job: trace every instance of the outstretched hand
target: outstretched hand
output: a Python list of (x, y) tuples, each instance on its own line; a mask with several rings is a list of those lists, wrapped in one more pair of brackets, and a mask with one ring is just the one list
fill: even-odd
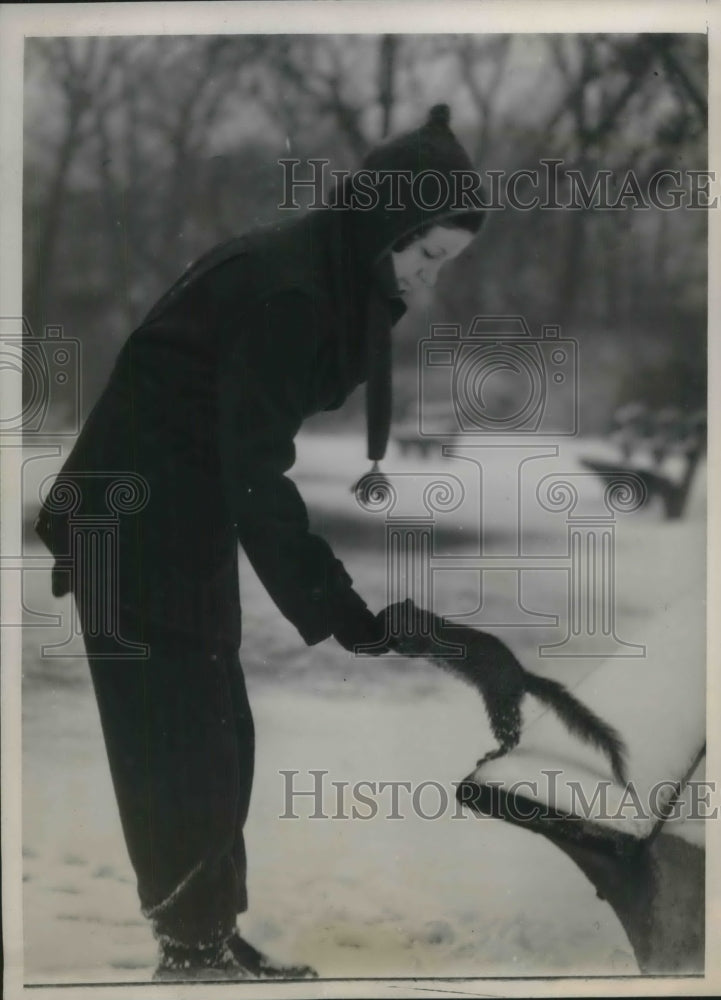
[(333, 633), (338, 642), (348, 651), (374, 655), (380, 655), (391, 651), (410, 656), (429, 656), (429, 630), (431, 613), (418, 607), (409, 598), (404, 601), (388, 605), (375, 615), (366, 608), (344, 616), (338, 621)]
[(379, 615), (375, 615), (366, 607), (362, 612), (343, 617), (336, 623), (333, 634), (336, 639), (343, 648), (350, 652), (358, 652), (368, 655), (381, 655), (390, 651), (391, 647), (386, 640), (386, 631), (382, 611)]

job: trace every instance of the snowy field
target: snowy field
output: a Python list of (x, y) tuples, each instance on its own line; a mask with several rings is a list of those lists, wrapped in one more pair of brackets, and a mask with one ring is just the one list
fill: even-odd
[[(391, 820), (389, 794), (375, 796), (379, 815), (369, 819), (310, 819), (308, 799), (296, 801), (297, 819), (279, 818), (286, 808), (284, 771), (297, 770), (297, 788), (310, 789), (313, 770), (325, 770), (326, 814), (338, 808), (331, 782), (436, 782), (450, 792), (492, 742), (481, 701), (465, 687), (424, 662), (392, 658), (354, 659), (332, 640), (309, 649), (275, 608), (244, 560), (241, 567), (244, 625), (243, 660), (258, 734), (257, 771), (247, 831), (250, 907), (240, 924), (243, 934), (276, 957), (311, 962), (323, 977), (614, 975), (637, 973), (633, 952), (616, 917), (568, 858), (543, 838), (494, 820), (456, 814), (453, 801), (438, 819), (425, 819), (400, 802), (401, 819)], [(155, 963), (155, 944), (137, 905), (133, 874), (125, 852), (86, 664), (80, 657), (44, 660), (38, 651), (47, 631), (27, 626), (24, 636), (23, 735), (23, 818), (25, 979), (29, 983), (147, 981)], [(616, 517), (617, 635), (636, 635), (654, 613), (694, 591), (702, 599), (705, 574), (705, 471), (700, 469), (685, 520), (665, 523), (657, 506)], [(362, 437), (301, 436), (294, 475), (311, 509), (314, 525), (329, 539), (372, 609), (386, 603), (383, 516), (360, 513), (347, 487), (366, 467)], [(562, 570), (530, 571), (522, 578), (520, 603), (513, 572), (491, 574), (483, 608), (528, 668), (574, 685), (599, 667), (595, 658), (538, 657), (538, 645), (562, 640), (566, 575)], [(464, 484), (464, 501), (455, 511), (437, 515), (441, 557), (478, 552), (480, 483), (473, 463), (452, 459), (425, 462), (390, 454), (383, 467), (389, 472), (452, 474)], [(509, 554), (518, 538), (518, 455), (506, 447), (484, 457), (489, 486), (483, 494), (484, 551)], [(541, 509), (521, 486), (523, 550), (559, 557), (567, 539), (565, 515)], [(436, 611), (470, 613), (478, 603), (478, 574), (468, 565), (438, 573)], [(560, 453), (536, 459), (540, 473), (579, 473), (578, 454), (604, 454), (599, 442), (559, 443)], [(25, 601), (30, 608), (60, 611), (67, 606), (50, 597), (48, 573), (30, 573)], [(431, 815), (440, 801), (430, 788), (422, 810)], [(528, 610), (547, 616), (542, 627), (529, 627)], [(528, 698), (524, 714), (529, 719), (540, 711)], [(588, 503), (598, 506), (599, 487)]]

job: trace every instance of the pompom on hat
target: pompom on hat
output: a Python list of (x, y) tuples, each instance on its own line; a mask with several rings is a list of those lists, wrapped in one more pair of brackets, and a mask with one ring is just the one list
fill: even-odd
[(450, 107), (446, 104), (441, 103), (433, 106), (429, 112), (427, 124), (438, 124), (446, 126), (450, 126), (450, 120), (451, 116)]

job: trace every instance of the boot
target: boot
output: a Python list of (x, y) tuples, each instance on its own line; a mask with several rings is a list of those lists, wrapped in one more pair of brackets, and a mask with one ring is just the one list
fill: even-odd
[(224, 940), (205, 945), (190, 946), (162, 937), (159, 941), (159, 961), (153, 976), (153, 981), (233, 980), (251, 978), (239, 964), (227, 948)]
[(235, 931), (225, 943), (239, 965), (247, 974), (247, 978), (276, 979), (298, 979), (317, 978), (318, 974), (312, 967), (305, 965), (297, 965), (276, 963), (249, 943)]
[(160, 939), (159, 961), (153, 977), (153, 981), (218, 981), (264, 979), (292, 979), (317, 978), (316, 970), (304, 965), (284, 965), (275, 963), (234, 931), (230, 936), (219, 942), (206, 945), (188, 946), (164, 937)]

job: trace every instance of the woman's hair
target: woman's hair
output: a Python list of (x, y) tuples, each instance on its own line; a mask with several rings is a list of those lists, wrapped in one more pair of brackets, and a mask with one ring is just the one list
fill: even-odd
[(475, 212), (468, 212), (464, 213), (455, 213), (437, 220), (432, 219), (410, 232), (395, 243), (392, 248), (392, 252), (398, 253), (405, 249), (421, 238), (430, 230), (437, 227), (452, 229), (462, 229), (474, 235), (479, 232), (485, 217), (485, 213)]

